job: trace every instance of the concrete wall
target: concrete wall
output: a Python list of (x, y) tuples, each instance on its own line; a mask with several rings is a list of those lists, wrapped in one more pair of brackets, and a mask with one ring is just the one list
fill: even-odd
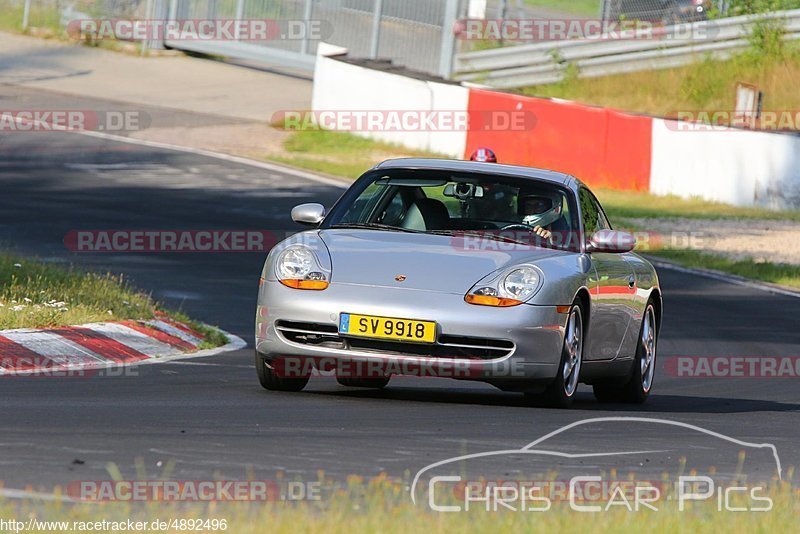
[(775, 209), (786, 208), (800, 208), (800, 137), (790, 135), (725, 128), (710, 129), (661, 119), (653, 119), (652, 163), (650, 189), (655, 194), (672, 194), (684, 197), (697, 197), (742, 206), (756, 205)]
[[(362, 131), (353, 133), (382, 141), (462, 159), (481, 146), (492, 148), (502, 162), (550, 169), (573, 174), (591, 186), (702, 198), (742, 206), (761, 206), (775, 209), (800, 207), (800, 136), (724, 128), (695, 127), (690, 124), (638, 115), (561, 100), (537, 98), (421, 80), (367, 68), (320, 55), (317, 62), (313, 98), (313, 110), (443, 111), (470, 114), (473, 125), (460, 131)], [(474, 126), (485, 113), (521, 111), (532, 117), (524, 130), (509, 131)]]
[[(354, 65), (319, 54), (316, 68), (312, 107), (315, 112), (348, 110), (355, 111), (379, 110), (386, 111), (453, 111), (464, 114), (468, 108), (469, 90), (463, 86), (425, 81)], [(381, 141), (398, 144), (410, 148), (438, 153), (454, 158), (463, 158), (466, 144), (466, 131), (352, 131), (352, 133)]]

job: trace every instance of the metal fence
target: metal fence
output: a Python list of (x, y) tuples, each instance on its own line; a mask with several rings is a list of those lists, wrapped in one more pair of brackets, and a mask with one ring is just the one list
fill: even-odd
[(275, 21), (280, 25), (295, 23), (308, 28), (315, 23), (320, 32), (305, 31), (303, 36), (282, 35), (264, 40), (228, 40), (173, 39), (162, 42), (151, 41), (148, 46), (157, 47), (163, 44), (172, 48), (297, 67), (312, 70), (318, 44), (323, 41), (347, 48), (353, 57), (390, 59), (396, 64), (431, 74), (449, 76), (454, 52), (454, 38), (452, 29), (458, 17), (464, 13), (470, 0), (0, 0), (0, 10), (5, 6), (19, 11), (20, 27), (61, 28), (73, 20), (89, 18), (115, 18), (161, 20), (262, 20)]
[[(531, 44), (466, 42), (455, 37), (453, 29), (458, 20), (467, 18), (502, 19), (584, 18), (613, 20), (638, 18), (659, 21), (674, 21), (677, 17), (676, 6), (693, 6), (695, 18), (705, 18), (706, 12), (698, 14), (695, 0), (597, 0), (597, 9), (584, 3), (580, 13), (558, 11), (562, 3), (531, 3), (524, 0), (0, 0), (0, 7), (8, 19), (11, 12), (18, 13), (21, 27), (32, 26), (57, 29), (76, 19), (99, 18), (194, 20), (202, 19), (227, 20), (259, 19), (321, 23), (322, 36), (307, 35), (302, 38), (274, 38), (261, 41), (234, 39), (212, 41), (195, 39), (148, 40), (149, 47), (169, 47), (235, 58), (239, 58), (312, 70), (318, 45), (322, 41), (347, 48), (353, 57), (391, 59), (395, 64), (426, 73), (472, 81), (483, 81), (504, 87), (559, 81), (567, 64), (574, 64), (584, 76), (602, 75), (661, 65), (683, 64), (691, 54), (705, 51), (720, 54), (735, 48), (742, 37), (738, 33), (731, 39), (701, 43), (605, 42), (564, 42)], [(743, 0), (708, 0), (704, 5), (713, 7), (712, 17), (735, 12)], [(736, 26), (736, 22), (721, 19), (714, 22), (726, 27)]]
[(221, 55), (273, 62), (308, 69), (312, 69), (317, 48), (321, 41), (347, 48), (351, 56), (366, 58), (388, 58), (398, 64), (427, 73), (449, 75), (453, 52), (451, 29), (458, 14), (459, 6), (466, 0), (170, 0), (169, 19), (275, 19), (283, 21), (316, 22), (321, 30), (321, 39), (314, 35), (299, 39), (278, 39), (260, 42), (187, 42), (167, 41), (167, 46)]
[(725, 0), (603, 0), (601, 16), (604, 20), (641, 20), (654, 21), (672, 24), (705, 20), (712, 10), (724, 9)]
[(784, 39), (800, 40), (800, 9), (760, 15), (752, 15), (689, 23), (669, 28), (670, 36), (665, 38), (640, 36), (643, 38), (588, 39), (547, 42), (460, 54), (455, 61), (455, 79), (482, 83), (503, 88), (511, 88), (560, 82), (570, 68), (581, 77), (593, 77), (687, 65), (704, 57), (723, 59), (751, 45), (749, 40), (754, 22), (758, 20), (780, 21), (785, 32)]

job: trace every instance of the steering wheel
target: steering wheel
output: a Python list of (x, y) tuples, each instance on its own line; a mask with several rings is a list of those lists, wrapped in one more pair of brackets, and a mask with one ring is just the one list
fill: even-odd
[(501, 228), (500, 230), (503, 231), (517, 229), (527, 230), (535, 233), (535, 227), (522, 223), (513, 223)]

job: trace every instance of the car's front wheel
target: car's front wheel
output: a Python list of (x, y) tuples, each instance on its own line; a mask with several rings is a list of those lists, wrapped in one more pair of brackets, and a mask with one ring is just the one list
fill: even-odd
[(550, 384), (543, 394), (539, 397), (546, 405), (559, 408), (567, 408), (571, 406), (576, 392), (578, 388), (583, 357), (584, 339), (584, 316), (580, 303), (576, 300), (571, 307), (565, 333), (561, 359), (555, 380)]
[(310, 373), (304, 373), (299, 376), (295, 376), (289, 377), (277, 370), (282, 366), (272, 363), (268, 363), (264, 356), (255, 351), (255, 363), (258, 379), (262, 387), (270, 391), (299, 392), (307, 385), (310, 377)]
[(624, 385), (618, 385), (598, 383), (593, 386), (595, 397), (602, 402), (621, 402), (637, 404), (642, 404), (647, 400), (651, 392), (655, 376), (658, 329), (657, 316), (652, 301), (647, 304), (641, 327), (635, 359), (630, 378)]

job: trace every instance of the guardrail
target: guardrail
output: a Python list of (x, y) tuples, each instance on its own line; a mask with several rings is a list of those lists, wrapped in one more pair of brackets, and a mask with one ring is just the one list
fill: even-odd
[(706, 55), (722, 60), (748, 46), (753, 22), (760, 20), (783, 20), (786, 39), (800, 39), (800, 9), (767, 14), (734, 17), (641, 31), (631, 31), (612, 37), (599, 35), (595, 38), (546, 42), (465, 53), (456, 56), (453, 77), (458, 80), (479, 83), (500, 88), (512, 88), (561, 82), (567, 68), (571, 65), (577, 67), (580, 77), (595, 77), (632, 72), (677, 67), (691, 63)]

